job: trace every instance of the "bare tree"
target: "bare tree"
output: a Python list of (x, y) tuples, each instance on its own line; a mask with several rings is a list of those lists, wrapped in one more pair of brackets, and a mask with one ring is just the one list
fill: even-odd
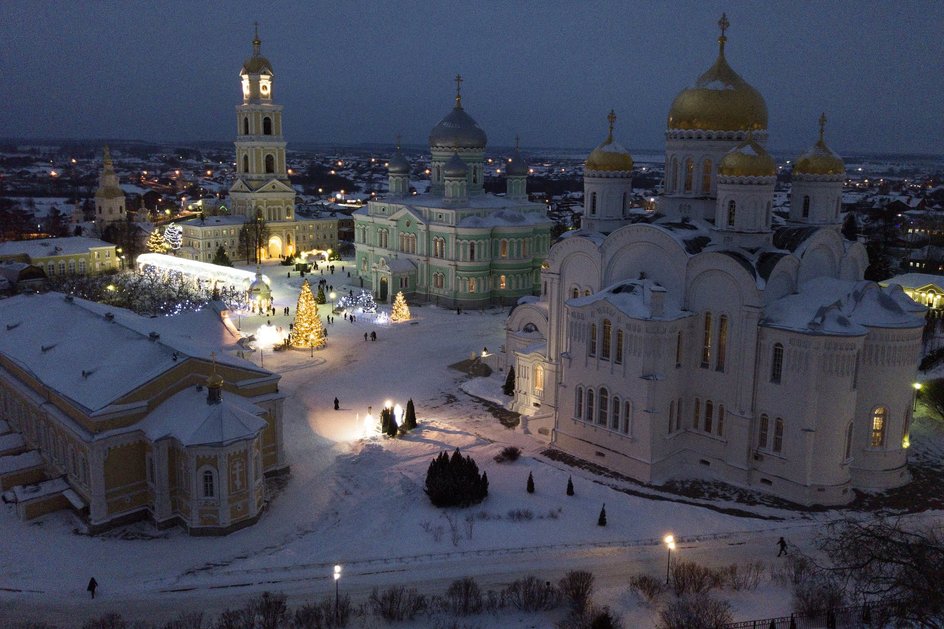
[(897, 621), (919, 627), (934, 629), (944, 629), (944, 590), (941, 586), (944, 581), (944, 535), (940, 524), (909, 526), (900, 519), (886, 519), (864, 522), (847, 519), (830, 524), (820, 537), (818, 546), (828, 557), (832, 563), (831, 571), (839, 577), (852, 597), (866, 602), (879, 601), (891, 607), (890, 612)]

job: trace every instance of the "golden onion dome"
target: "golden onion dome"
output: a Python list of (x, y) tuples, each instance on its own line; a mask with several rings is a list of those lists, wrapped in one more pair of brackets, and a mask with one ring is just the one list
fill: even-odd
[(208, 387), (214, 388), (222, 387), (224, 381), (222, 377), (214, 371), (208, 378), (207, 383)]
[(609, 126), (609, 132), (606, 139), (590, 153), (585, 163), (585, 170), (617, 172), (622, 171), (631, 171), (634, 165), (633, 159), (627, 150), (613, 139), (613, 128), (616, 118), (615, 113), (612, 109), (608, 116)]
[(755, 131), (767, 128), (768, 118), (767, 106), (761, 94), (749, 84), (728, 65), (724, 55), (724, 47), (726, 40), (724, 33), (728, 23), (724, 14), (719, 24), (723, 32), (719, 38), (719, 55), (714, 64), (696, 80), (695, 85), (679, 93), (673, 101), (668, 115), (667, 128), (674, 130), (737, 131)]
[(841, 157), (832, 151), (824, 141), (824, 132), (826, 120), (825, 114), (822, 114), (819, 120), (820, 125), (819, 138), (814, 146), (796, 160), (793, 169), (793, 174), (826, 175), (845, 175), (845, 165)]
[(767, 177), (776, 175), (776, 164), (774, 159), (763, 147), (754, 140), (750, 131), (748, 137), (742, 142), (725, 154), (719, 163), (718, 174), (722, 176), (737, 177)]

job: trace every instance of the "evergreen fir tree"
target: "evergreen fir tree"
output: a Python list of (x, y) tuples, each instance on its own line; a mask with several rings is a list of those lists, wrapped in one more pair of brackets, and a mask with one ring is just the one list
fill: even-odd
[(597, 522), (598, 526), (605, 527), (607, 524), (607, 520), (605, 508), (605, 503), (602, 508)]
[(413, 400), (409, 398), (407, 405), (405, 415), (405, 426), (407, 430), (411, 430), (417, 427), (417, 422)]
[(326, 298), (324, 290), (323, 285), (319, 285), (317, 296), (317, 304), (326, 304)]
[(454, 506), (468, 506), (482, 501), (488, 494), (488, 482), (486, 473), (479, 474), (477, 465), (471, 457), (462, 457), (458, 447), (451, 457), (443, 450), (430, 464), (427, 474), (425, 491), (434, 505), (439, 507)]
[(396, 437), (398, 434), (399, 428), (394, 418), (393, 411), (388, 409), (387, 412), (388, 417), (387, 422), (387, 429), (386, 434), (390, 437)]
[(175, 251), (181, 247), (183, 230), (178, 224), (170, 224), (165, 227), (164, 234), (164, 239), (170, 249)]
[(527, 481), (527, 492), (533, 494), (535, 491), (535, 489), (533, 477), (531, 472), (529, 472), (529, 475)]
[(217, 249), (213, 258), (212, 263), (218, 265), (232, 267), (233, 263), (228, 256), (225, 247), (221, 244)]
[(302, 285), (295, 312), (295, 318), (289, 342), (292, 347), (306, 349), (313, 347), (322, 347), (326, 344), (325, 331), (318, 315), (317, 308), (307, 278)]
[(402, 291), (399, 291), (396, 295), (392, 307), (390, 319), (395, 322), (408, 320), (412, 317), (408, 306)]
[(151, 232), (145, 245), (148, 252), (165, 254), (169, 248), (159, 228), (155, 227)]
[(502, 390), (504, 394), (510, 396), (514, 395), (515, 387), (515, 379), (516, 379), (514, 366), (512, 365), (509, 369), (506, 379), (503, 386)]
[(568, 480), (566, 491), (566, 495), (570, 496), (574, 496), (575, 492), (574, 493), (574, 488), (571, 477), (569, 477)]

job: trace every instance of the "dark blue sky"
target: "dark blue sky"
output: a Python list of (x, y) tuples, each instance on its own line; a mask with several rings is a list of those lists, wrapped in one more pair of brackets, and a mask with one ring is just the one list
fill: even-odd
[(838, 152), (944, 152), (944, 2), (497, 2), (397, 1), (287, 2), (122, 2), (6, 0), (0, 3), (0, 57), (3, 61), (2, 135), (21, 137), (119, 138), (164, 141), (229, 140), (235, 135), (234, 108), (241, 98), (237, 71), (251, 50), (252, 22), (258, 19), (264, 53), (275, 66), (275, 99), (285, 105), (285, 132), (288, 142), (384, 143), (401, 133), (405, 144), (423, 144), (431, 127), (453, 107), (454, 74), (463, 73), (463, 105), (487, 132), (491, 146), (512, 145), (518, 132), (523, 146), (593, 147), (605, 137), (607, 111), (618, 111), (616, 138), (631, 150), (662, 149), (666, 115), (673, 98), (712, 63), (717, 53), (718, 19), (725, 10), (731, 23), (726, 50), (729, 64), (764, 95), (769, 109), (770, 149), (786, 151), (803, 149), (815, 142), (819, 112), (828, 113), (827, 141)]

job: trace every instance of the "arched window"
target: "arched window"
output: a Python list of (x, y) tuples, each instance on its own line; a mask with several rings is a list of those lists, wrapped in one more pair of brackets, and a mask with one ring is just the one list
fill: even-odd
[(577, 299), (576, 298), (580, 296), (579, 295), (579, 290), (577, 287), (573, 287), (571, 291), (571, 298)]
[(695, 398), (694, 401), (693, 413), (692, 422), (692, 427), (697, 430), (699, 426), (700, 416), (700, 402), (701, 402), (699, 398)]
[(581, 420), (583, 408), (583, 387), (577, 386), (575, 394), (575, 398), (574, 417)]
[(590, 196), (590, 215), (595, 217), (597, 206), (597, 192), (592, 192)]
[(671, 174), (669, 184), (669, 192), (677, 192), (679, 185), (679, 163), (677, 158), (673, 158), (671, 165)]
[(704, 315), (703, 338), (703, 344), (701, 366), (703, 368), (708, 368), (710, 364), (712, 340), (712, 317), (711, 312), (705, 312)]
[(728, 201), (727, 208), (727, 225), (734, 228), (736, 216), (736, 201), (732, 199)]
[(719, 331), (716, 356), (716, 371), (720, 371), (723, 372), (725, 367), (726, 349), (728, 330), (728, 318), (725, 314), (719, 317)]
[(265, 173), (270, 174), (275, 172), (275, 167), (274, 156), (271, 154), (267, 154), (265, 157)]
[(773, 444), (772, 451), (776, 453), (782, 452), (784, 423), (782, 418), (777, 417), (775, 420)]
[(713, 423), (713, 411), (714, 409), (712, 400), (706, 400), (705, 405), (704, 431), (708, 433), (712, 433)]
[(771, 362), (771, 368), (770, 383), (781, 383), (783, 365), (784, 349), (782, 344), (776, 343), (773, 347)]
[(631, 400), (626, 400), (624, 403), (624, 411), (622, 421), (621, 430), (624, 434), (631, 435), (632, 433), (633, 409)]
[(766, 449), (768, 444), (769, 426), (769, 417), (765, 414), (761, 414), (758, 432), (758, 441), (757, 446), (761, 449)]
[(468, 290), (467, 292), (471, 293), (475, 293), (476, 291), (476, 287), (477, 283), (475, 278), (468, 278), (467, 286)]
[(852, 452), (853, 434), (853, 428), (854, 424), (850, 422), (847, 427), (846, 434), (845, 443), (844, 460), (848, 460), (851, 459)]
[(682, 333), (680, 330), (677, 334), (676, 343), (676, 350), (675, 354), (676, 364), (676, 368), (681, 367), (682, 363), (682, 350), (683, 346), (682, 341)]
[(671, 400), (670, 403), (668, 416), (669, 420), (668, 425), (668, 433), (670, 434), (674, 431), (675, 409), (675, 400)]
[(688, 193), (692, 192), (693, 184), (694, 167), (694, 163), (691, 158), (687, 158), (685, 162), (685, 171), (684, 192)]
[(535, 365), (534, 370), (534, 375), (533, 379), (534, 383), (534, 392), (539, 395), (543, 393), (544, 387), (544, 376), (545, 374), (543, 366), (539, 365)]
[(601, 388), (599, 392), (599, 408), (597, 422), (600, 425), (606, 426), (609, 407), (609, 399), (608, 390), (605, 388)]
[(595, 323), (591, 323), (590, 328), (590, 336), (588, 348), (588, 352), (589, 356), (595, 356), (597, 349), (597, 327)]
[(615, 430), (619, 429), (620, 421), (620, 412), (621, 408), (620, 403), (620, 399), (618, 396), (614, 396), (613, 401), (609, 425), (610, 429)]
[(602, 323), (601, 357), (601, 359), (606, 360), (610, 359), (611, 352), (610, 348), (611, 344), (611, 321), (605, 318)]
[(243, 132), (244, 136), (249, 134), (249, 121), (248, 117), (244, 117), (243, 122)]
[(809, 195), (804, 195), (802, 203), (802, 218), (808, 218), (810, 213), (810, 199)]
[(500, 241), (500, 245), (499, 254), (501, 258), (508, 258), (508, 241), (504, 239)]
[(501, 274), (499, 277), (499, 289), (506, 289), (507, 287), (507, 280), (505, 275)]
[(242, 160), (243, 166), (242, 170), (245, 174), (249, 172), (249, 157), (248, 155), (244, 155)]
[(717, 436), (723, 436), (724, 422), (724, 408), (723, 404), (719, 404), (718, 408), (717, 417)]
[(202, 491), (201, 496), (204, 498), (214, 498), (216, 495), (216, 476), (213, 470), (207, 469), (201, 473), (202, 485)]
[(470, 241), (469, 246), (469, 260), (474, 262), (475, 258), (475, 243)]
[(872, 425), (870, 443), (871, 448), (882, 448), (885, 444), (886, 426), (887, 422), (888, 410), (886, 406), (878, 406), (873, 410), (872, 417)]
[(472, 171), (472, 182), (473, 184), (477, 184), (478, 180), (478, 170), (476, 166), (473, 166)]
[(267, 116), (263, 118), (263, 135), (272, 135), (273, 132), (272, 127), (272, 121), (270, 117)]
[(709, 158), (703, 161), (702, 168), (702, 173), (701, 192), (705, 195), (709, 195), (711, 191), (711, 184), (712, 162)]
[(584, 417), (588, 422), (592, 422), (594, 417), (594, 393), (593, 389), (588, 388), (586, 392), (586, 414)]
[(623, 354), (624, 334), (622, 329), (618, 329), (616, 335), (615, 360), (615, 364), (622, 364), (623, 360)]

